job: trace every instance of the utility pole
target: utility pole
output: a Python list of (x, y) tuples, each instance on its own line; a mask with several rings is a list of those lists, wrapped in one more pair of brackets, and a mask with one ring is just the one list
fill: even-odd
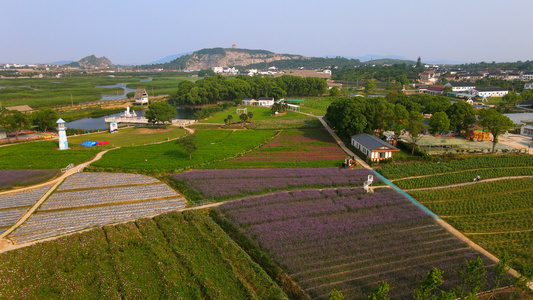
[(71, 92), (71, 105), (73, 108), (73, 97)]

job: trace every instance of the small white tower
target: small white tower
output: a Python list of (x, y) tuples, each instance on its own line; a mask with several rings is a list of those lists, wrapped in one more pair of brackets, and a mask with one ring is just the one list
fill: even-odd
[(57, 122), (58, 125), (57, 130), (58, 128), (59, 142), (59, 150), (63, 150), (68, 149), (68, 143), (66, 135), (66, 132), (65, 121), (60, 118)]

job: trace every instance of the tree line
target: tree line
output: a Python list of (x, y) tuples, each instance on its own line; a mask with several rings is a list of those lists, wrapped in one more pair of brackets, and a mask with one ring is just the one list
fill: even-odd
[[(476, 112), (471, 105), (461, 101), (452, 104), (447, 97), (419, 94), (408, 96), (401, 94), (391, 93), (386, 97), (367, 98), (361, 97), (341, 98), (333, 102), (327, 109), (326, 118), (332, 127), (338, 130), (342, 135), (347, 136), (365, 132), (371, 134), (381, 135), (384, 130), (393, 130), (397, 139), (401, 134), (402, 130), (408, 131), (409, 135), (408, 139), (412, 147), (412, 153), (417, 147), (417, 143), (421, 137), (420, 132), (429, 127), (429, 133), (442, 133), (451, 130), (461, 134), (477, 123), (484, 128), (490, 131), (493, 135), (493, 152), (499, 134), (513, 126), (512, 121), (494, 109), (486, 109)], [(428, 127), (423, 121), (425, 114), (431, 116)]]
[[(0, 127), (2, 127), (9, 133), (11, 132), (15, 134), (17, 140), (18, 140), (18, 136), (21, 130), (27, 130), (35, 126), (38, 130), (45, 131), (56, 126), (56, 123), (59, 118), (59, 115), (57, 111), (50, 108), (44, 107), (30, 114), (25, 114), (17, 110), (9, 110), (5, 109), (0, 111)], [(9, 141), (9, 134), (8, 139)]]
[(177, 105), (196, 105), (215, 104), (220, 101), (237, 100), (241, 100), (247, 98), (272, 97), (276, 99), (280, 99), (287, 96), (317, 96), (327, 92), (327, 83), (324, 79), (311, 77), (305, 78), (287, 75), (276, 78), (264, 77), (252, 77), (241, 75), (234, 78), (229, 78), (219, 75), (211, 77), (194, 82), (188, 81), (179, 82), (178, 89), (174, 94), (170, 95), (170, 102)]

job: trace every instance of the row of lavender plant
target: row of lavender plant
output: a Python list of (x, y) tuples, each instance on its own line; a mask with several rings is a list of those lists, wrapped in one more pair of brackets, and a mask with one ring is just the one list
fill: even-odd
[[(195, 170), (172, 175), (172, 178), (205, 198), (220, 199), (263, 192), (300, 187), (326, 187), (349, 186), (361, 186), (371, 173), (371, 171), (364, 169), (313, 168), (288, 168), (284, 169), (267, 169)], [(374, 182), (380, 182), (376, 177)]]
[(0, 189), (8, 189), (12, 188), (16, 186), (25, 186), (45, 181), (50, 179), (58, 174), (58, 170), (0, 170)]
[[(444, 270), (449, 279), (446, 283), (451, 287), (457, 280), (454, 276), (464, 263), (464, 259), (471, 259), (479, 254), (436, 224), (433, 219), (392, 189), (378, 189), (372, 194), (364, 193), (363, 188), (341, 188), (335, 189), (292, 191), (252, 197), (227, 203), (216, 209), (216, 213), (233, 223), (244, 234), (253, 240), (313, 298), (323, 298), (333, 289), (342, 290), (346, 298), (355, 299), (367, 294), (377, 281), (386, 281), (394, 288), (401, 287), (411, 292), (423, 279), (425, 273), (434, 266)], [(406, 298), (405, 293), (390, 296), (393, 300)]]

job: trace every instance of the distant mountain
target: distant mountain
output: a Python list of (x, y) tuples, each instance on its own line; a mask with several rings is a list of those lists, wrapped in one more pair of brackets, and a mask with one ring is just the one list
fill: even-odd
[(70, 60), (65, 60), (63, 61), (59, 61), (48, 63), (50, 65), (64, 65), (74, 62)]
[(73, 67), (88, 68), (113, 68), (115, 67), (111, 61), (107, 58), (105, 56), (98, 58), (94, 55), (90, 55), (90, 56), (85, 57), (80, 60), (77, 62), (72, 62), (67, 65)]
[(189, 55), (193, 53), (193, 51), (188, 51), (190, 52), (187, 52), (179, 54), (170, 55), (155, 61), (154, 61), (149, 64), (158, 64), (167, 63), (180, 57), (185, 55)]

